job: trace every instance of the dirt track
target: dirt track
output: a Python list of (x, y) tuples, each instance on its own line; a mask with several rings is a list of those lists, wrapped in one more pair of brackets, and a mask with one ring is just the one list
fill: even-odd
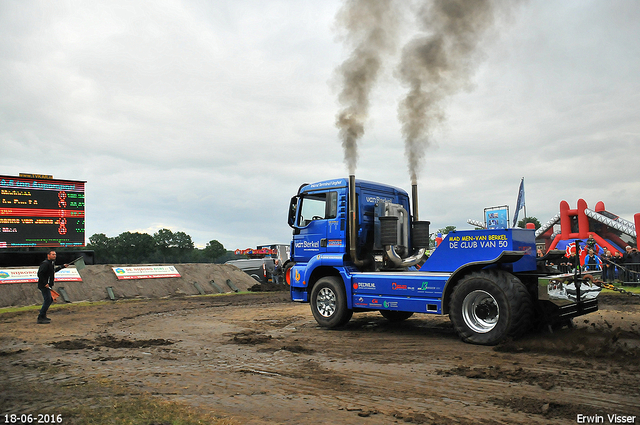
[[(65, 388), (74, 387), (74, 399), (63, 399), (62, 405), (92, 404), (95, 397), (125, 398), (133, 394), (149, 393), (166, 400), (177, 401), (245, 424), (289, 424), (488, 423), (576, 423), (578, 415), (601, 415), (608, 424), (607, 414), (636, 415), (634, 423), (640, 423), (640, 303), (635, 299), (617, 296), (604, 297), (600, 312), (576, 320), (577, 328), (550, 334), (539, 334), (494, 348), (463, 344), (456, 336), (447, 317), (418, 315), (401, 324), (390, 324), (377, 313), (356, 314), (345, 329), (334, 332), (317, 327), (307, 305), (287, 302), (288, 293), (259, 294), (195, 297), (155, 300), (140, 300), (88, 306), (65, 306), (51, 311), (52, 325), (35, 325), (35, 312), (0, 314), (0, 372), (2, 377), (0, 414), (55, 412)], [(92, 384), (106, 379), (121, 384), (125, 391), (96, 391)], [(39, 382), (48, 389), (34, 402), (33, 388)]]

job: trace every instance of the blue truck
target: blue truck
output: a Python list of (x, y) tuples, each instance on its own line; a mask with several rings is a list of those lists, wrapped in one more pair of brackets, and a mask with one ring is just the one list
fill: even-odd
[(337, 328), (345, 325), (354, 313), (377, 310), (389, 321), (403, 321), (417, 313), (448, 315), (456, 331), (465, 342), (488, 345), (519, 336), (536, 326), (570, 324), (571, 318), (596, 311), (599, 287), (580, 275), (563, 274), (545, 265), (545, 261), (564, 255), (560, 250), (537, 259), (534, 231), (529, 229), (468, 230), (450, 232), (427, 259), (430, 237), (428, 221), (419, 221), (417, 215), (417, 186), (412, 185), (412, 200), (406, 191), (388, 185), (360, 180), (352, 176), (302, 185), (290, 202), (288, 223), (293, 229), (290, 260), (284, 265), (286, 282), (290, 285), (291, 301), (309, 303), (317, 324), (327, 328)]

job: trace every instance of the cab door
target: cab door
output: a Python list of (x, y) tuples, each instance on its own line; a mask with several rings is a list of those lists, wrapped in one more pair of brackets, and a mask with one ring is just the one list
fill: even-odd
[(316, 255), (327, 252), (327, 238), (331, 218), (335, 218), (335, 212), (336, 208), (333, 204), (336, 197), (334, 192), (314, 192), (301, 195), (299, 200), (298, 213), (293, 237), (295, 261), (308, 261)]

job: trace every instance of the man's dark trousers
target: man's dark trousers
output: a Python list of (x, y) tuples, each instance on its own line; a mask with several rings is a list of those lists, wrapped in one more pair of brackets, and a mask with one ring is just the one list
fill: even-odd
[(39, 314), (39, 318), (45, 318), (48, 309), (52, 303), (53, 299), (51, 295), (51, 291), (50, 289), (45, 287), (45, 288), (40, 289), (44, 299), (42, 307)]

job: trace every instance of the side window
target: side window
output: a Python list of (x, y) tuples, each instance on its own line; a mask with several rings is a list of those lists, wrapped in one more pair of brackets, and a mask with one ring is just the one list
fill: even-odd
[(326, 218), (328, 219), (332, 219), (337, 217), (337, 192), (331, 192), (327, 194), (327, 211)]

